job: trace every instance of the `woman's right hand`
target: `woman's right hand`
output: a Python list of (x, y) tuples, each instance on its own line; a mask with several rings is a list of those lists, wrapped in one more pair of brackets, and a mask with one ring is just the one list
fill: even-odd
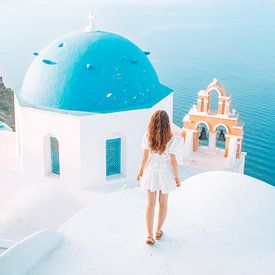
[(139, 181), (142, 176), (143, 172), (141, 169), (136, 177), (137, 181)]

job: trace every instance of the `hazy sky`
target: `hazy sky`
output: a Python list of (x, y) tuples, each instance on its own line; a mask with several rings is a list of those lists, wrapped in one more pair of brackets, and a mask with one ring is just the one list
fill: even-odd
[(149, 5), (170, 4), (178, 4), (194, 6), (207, 6), (211, 5), (224, 6), (230, 6), (234, 5), (239, 6), (263, 6), (270, 7), (275, 5), (275, 0), (0, 0), (0, 5), (2, 1), (3, 2), (13, 2), (19, 4), (19, 3), (23, 4), (30, 4), (47, 3), (50, 5), (60, 4), (69, 5), (83, 4), (100, 5), (115, 5), (117, 4), (122, 5), (145, 4)]
[(72, 7), (89, 6), (96, 7), (104, 5), (104, 6), (121, 5), (144, 5), (169, 5), (170, 7), (174, 5), (180, 5), (185, 7), (193, 11), (201, 11), (205, 9), (210, 10), (228, 9), (231, 10), (256, 10), (275, 11), (275, 0), (0, 0), (0, 10), (5, 11), (5, 6), (9, 5), (10, 7), (12, 6), (20, 13), (20, 7), (26, 8), (27, 7), (32, 7), (44, 5), (48, 8), (46, 9), (57, 7), (59, 8), (59, 12), (63, 11), (58, 7)]

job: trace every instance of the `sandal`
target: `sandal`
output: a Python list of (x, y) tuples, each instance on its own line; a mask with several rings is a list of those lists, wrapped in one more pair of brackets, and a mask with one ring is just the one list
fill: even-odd
[(163, 234), (163, 233), (162, 229), (159, 233), (156, 233), (156, 240), (160, 240)]
[(156, 242), (155, 241), (152, 237), (148, 236), (146, 242), (148, 244), (152, 245)]

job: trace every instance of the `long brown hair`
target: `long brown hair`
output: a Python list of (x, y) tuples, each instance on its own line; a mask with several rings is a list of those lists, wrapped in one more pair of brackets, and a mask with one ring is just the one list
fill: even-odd
[(168, 142), (171, 138), (172, 134), (170, 126), (169, 116), (165, 110), (157, 110), (152, 116), (149, 123), (148, 128), (148, 136), (149, 148), (153, 151), (158, 153), (161, 154), (165, 151), (166, 146)]

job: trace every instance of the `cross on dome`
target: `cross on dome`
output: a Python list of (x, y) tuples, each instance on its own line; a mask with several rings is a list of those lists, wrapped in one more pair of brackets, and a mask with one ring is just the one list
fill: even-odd
[(95, 23), (95, 16), (93, 12), (92, 13), (91, 11), (87, 17), (89, 21), (89, 25), (86, 27), (85, 32), (89, 32), (93, 31), (93, 30), (95, 26), (94, 21)]

